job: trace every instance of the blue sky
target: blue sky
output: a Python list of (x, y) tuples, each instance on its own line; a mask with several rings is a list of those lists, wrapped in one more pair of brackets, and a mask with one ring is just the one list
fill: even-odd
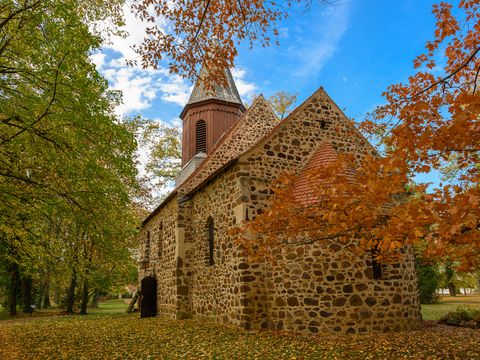
[[(322, 85), (348, 116), (360, 119), (367, 111), (383, 101), (381, 94), (389, 84), (405, 80), (412, 71), (412, 60), (423, 51), (425, 41), (432, 38), (434, 23), (431, 8), (434, 1), (426, 0), (404, 0), (400, 1), (386, 0), (336, 0), (337, 5), (322, 6), (316, 0), (310, 10), (304, 13), (294, 14), (288, 19), (279, 24), (281, 45), (268, 48), (255, 48), (251, 51), (245, 46), (241, 46), (234, 73), (241, 95), (245, 98), (262, 92), (266, 97), (280, 90), (299, 94), (299, 104)], [(125, 65), (125, 58), (130, 59), (136, 57), (130, 46), (141, 41), (144, 35), (142, 23), (127, 13), (127, 31), (131, 35), (126, 39), (113, 39), (112, 44), (108, 45), (93, 57), (101, 72), (109, 81), (111, 88), (123, 90), (125, 103), (118, 109), (118, 113), (128, 115), (141, 114), (150, 118), (170, 122), (176, 119), (188, 97), (191, 86), (189, 82), (169, 74), (165, 67), (157, 71), (130, 68)]]
[[(298, 94), (298, 105), (322, 85), (347, 116), (361, 120), (364, 114), (383, 102), (381, 94), (390, 84), (405, 81), (413, 72), (412, 60), (423, 51), (425, 42), (433, 37), (434, 21), (431, 11), (434, 1), (428, 0), (335, 0), (336, 5), (322, 6), (319, 1), (313, 0), (314, 4), (308, 12), (296, 14), (279, 24), (281, 45), (250, 50), (245, 46), (241, 46), (233, 73), (242, 98), (247, 99), (253, 95), (262, 93), (267, 97), (278, 91), (285, 91)], [(157, 121), (180, 124), (178, 117), (189, 96), (192, 86), (190, 82), (168, 73), (167, 68), (161, 68), (157, 71), (125, 66), (125, 60), (136, 57), (130, 46), (140, 42), (144, 35), (144, 25), (126, 10), (126, 31), (131, 35), (125, 39), (115, 38), (92, 58), (101, 73), (107, 78), (112, 89), (123, 90), (124, 104), (116, 109), (119, 115), (134, 115), (139, 114)]]

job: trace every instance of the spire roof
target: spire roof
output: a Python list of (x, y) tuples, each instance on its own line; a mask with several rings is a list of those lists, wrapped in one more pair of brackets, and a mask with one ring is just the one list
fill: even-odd
[(203, 65), (198, 79), (196, 82), (193, 90), (187, 105), (213, 99), (239, 104), (243, 106), (241, 99), (231, 73), (227, 67), (225, 70), (225, 75), (227, 86), (215, 84), (213, 91), (211, 90), (207, 90), (203, 84), (203, 80), (207, 74), (208, 69)]

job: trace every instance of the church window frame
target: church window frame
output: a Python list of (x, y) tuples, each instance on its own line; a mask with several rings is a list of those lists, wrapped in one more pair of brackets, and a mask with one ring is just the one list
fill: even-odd
[(207, 124), (205, 120), (201, 119), (196, 122), (195, 129), (195, 154), (202, 153), (206, 153), (207, 151)]

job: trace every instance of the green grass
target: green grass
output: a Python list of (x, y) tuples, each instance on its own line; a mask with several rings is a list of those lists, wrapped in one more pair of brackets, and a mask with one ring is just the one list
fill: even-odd
[[(128, 301), (121, 299), (116, 299), (114, 300), (109, 300), (99, 303), (99, 308), (88, 308), (86, 312), (90, 315), (99, 316), (118, 316), (125, 313), (128, 306)], [(0, 320), (9, 320), (23, 318), (29, 318), (46, 317), (57, 316), (61, 314), (65, 309), (53, 306), (47, 309), (35, 310), (31, 316), (23, 312), (19, 308), (17, 316), (13, 318), (9, 316), (7, 310), (0, 311)], [(76, 309), (77, 314), (80, 309)]]
[(453, 311), (460, 306), (469, 306), (480, 309), (480, 295), (458, 295), (454, 297), (448, 296), (442, 296), (437, 303), (434, 304), (422, 305), (422, 316), (424, 320), (438, 320), (447, 313)]
[(114, 300), (110, 300), (99, 303), (99, 308), (95, 309), (96, 308), (89, 308), (88, 313), (99, 315), (114, 315), (121, 314), (125, 313), (128, 306), (127, 301), (122, 299), (116, 299)]

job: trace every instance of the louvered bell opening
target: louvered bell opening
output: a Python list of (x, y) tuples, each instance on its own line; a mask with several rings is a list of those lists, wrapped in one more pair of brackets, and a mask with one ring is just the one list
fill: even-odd
[(201, 152), (206, 153), (207, 148), (206, 143), (206, 124), (204, 120), (201, 120), (196, 123), (196, 143), (195, 154), (197, 154)]

